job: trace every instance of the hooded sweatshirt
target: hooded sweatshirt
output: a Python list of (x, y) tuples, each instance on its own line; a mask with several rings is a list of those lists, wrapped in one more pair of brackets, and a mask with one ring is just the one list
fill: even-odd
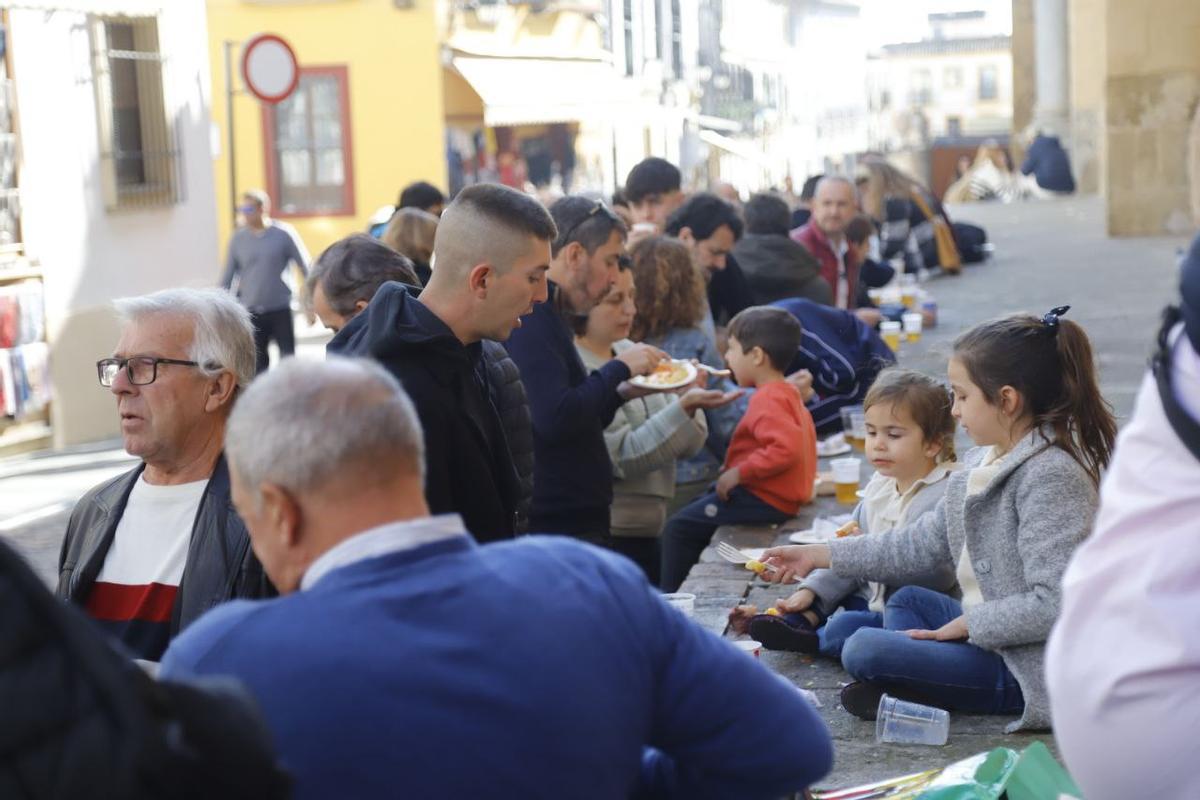
[(754, 304), (762, 305), (785, 299), (800, 297), (826, 305), (833, 305), (832, 289), (821, 276), (821, 265), (805, 248), (785, 235), (759, 234), (747, 234), (734, 245), (733, 251), (745, 276)]
[(432, 514), (457, 513), (479, 543), (513, 537), (519, 493), (519, 483), (501, 421), (490, 395), (479, 342), (464, 346), (444, 322), (409, 293), (407, 286), (391, 281), (380, 288), (364, 311), (350, 321), (326, 347), (330, 355), (374, 358), (400, 381), (416, 407), (424, 435), (425, 459), (425, 495)]

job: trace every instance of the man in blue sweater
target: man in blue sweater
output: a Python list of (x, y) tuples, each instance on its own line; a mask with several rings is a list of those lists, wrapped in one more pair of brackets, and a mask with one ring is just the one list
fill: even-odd
[(794, 687), (665, 604), (633, 563), (568, 539), (531, 537), (480, 547), (470, 539), (456, 514), (430, 518), (422, 490), (422, 435), (412, 405), (394, 378), (369, 360), (334, 359), (323, 363), (290, 360), (249, 387), (232, 412), (227, 444), (234, 498), (266, 570), (284, 596), (262, 603), (230, 602), (210, 612), (177, 638), (162, 662), (164, 676), (227, 675), (239, 678), (261, 706), (284, 765), (295, 777), (296, 798), (462, 797), (481, 798), (773, 798), (799, 790), (826, 774), (833, 754), (825, 725)]
[(604, 297), (616, 279), (626, 236), (625, 224), (600, 201), (568, 195), (549, 209), (559, 232), (551, 247), (547, 301), (537, 305), (505, 343), (526, 387), (532, 413), (534, 436), (534, 490), (528, 530), (533, 533), (566, 534), (599, 545), (608, 543), (613, 476), (604, 433), (621, 404), (641, 392), (626, 382), (631, 376), (650, 374), (665, 355), (656, 347), (636, 344), (589, 375), (575, 348), (570, 318), (585, 315)]

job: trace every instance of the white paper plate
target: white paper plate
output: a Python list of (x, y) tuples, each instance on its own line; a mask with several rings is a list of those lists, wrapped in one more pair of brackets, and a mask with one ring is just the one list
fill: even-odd
[(817, 448), (818, 457), (836, 457), (851, 452), (853, 448), (839, 433), (836, 437), (832, 437), (818, 443)]
[(818, 533), (810, 529), (795, 532), (789, 535), (789, 541), (795, 544), (823, 544), (829, 542), (833, 537)]
[(697, 375), (696, 367), (690, 361), (672, 360), (672, 364), (684, 367), (686, 374), (685, 378), (668, 384), (660, 383), (651, 383), (647, 381), (648, 376), (636, 376), (630, 379), (630, 383), (641, 388), (658, 391), (668, 391), (683, 387), (695, 382)]

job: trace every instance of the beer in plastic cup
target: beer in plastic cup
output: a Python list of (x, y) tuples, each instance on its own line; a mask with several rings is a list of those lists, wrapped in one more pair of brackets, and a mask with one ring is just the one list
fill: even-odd
[(860, 452), (865, 452), (866, 442), (866, 424), (865, 413), (860, 407), (856, 407), (851, 416), (851, 430), (852, 428), (851, 441), (852, 447)]
[(917, 311), (912, 313), (906, 313), (902, 316), (903, 328), (907, 341), (911, 343), (914, 343), (920, 340), (923, 326), (923, 315)]
[(834, 459), (831, 464), (837, 502), (845, 504), (856, 504), (858, 500), (857, 493), (859, 485), (861, 459), (852, 457), (846, 458)]
[(913, 744), (940, 746), (947, 743), (949, 728), (949, 713), (945, 710), (897, 699), (884, 694), (880, 701), (877, 714), (876, 741), (882, 743)]
[(901, 332), (901, 323), (896, 321), (886, 320), (881, 323), (880, 327), (881, 335), (886, 344), (894, 351), (898, 351), (900, 346)]
[(862, 415), (863, 411), (862, 406), (843, 406), (840, 410), (841, 421), (843, 428), (843, 436), (846, 443), (855, 446), (855, 435), (854, 418), (853, 416), (856, 412)]

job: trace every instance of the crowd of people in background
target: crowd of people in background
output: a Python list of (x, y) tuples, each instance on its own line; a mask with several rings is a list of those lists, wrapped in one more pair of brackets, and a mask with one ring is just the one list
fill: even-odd
[[(1012, 729), (1043, 729), (1064, 720), (1069, 760), (1092, 787), (1108, 778), (1088, 725), (1128, 723), (1140, 700), (1129, 694), (1118, 718), (1098, 688), (1081, 688), (1058, 614), (1111, 639), (1114, 619), (1079, 601), (1136, 555), (1122, 556), (1112, 534), (1142, 462), (1135, 446), (1170, 438), (1150, 378), (1138, 409), (1156, 420), (1129, 428), (1102, 494), (1099, 484), (1113, 457), (1117, 426), (1099, 390), (1089, 337), (1063, 307), (981, 323), (956, 339), (944, 377), (902, 370), (877, 330), (895, 314), (872, 291), (939, 272), (954, 275), (985, 255), (983, 232), (953, 221), (925, 186), (880, 158), (866, 158), (854, 174), (812, 176), (794, 203), (782, 193), (685, 192), (680, 171), (663, 158), (640, 162), (613, 198), (570, 194), (549, 204), (503, 185), (471, 185), (450, 199), (428, 183), (411, 184), (368, 228), (331, 245), (311, 265), (293, 233), (271, 220), (266, 196), (247, 191), (219, 290), (171, 290), (118, 302), (123, 334), (96, 369), (115, 398), (125, 445), (139, 467), (90, 491), (75, 507), (62, 549), (58, 593), (137, 660), (160, 663), (164, 687), (219, 676), (236, 678), (256, 705), (297, 797), (468, 796), (573, 797), (772, 797), (806, 788), (830, 769), (832, 743), (821, 719), (795, 688), (676, 613), (659, 593), (677, 591), (721, 524), (780, 524), (813, 499), (819, 438), (842, 430), (842, 407), (864, 406), (868, 455), (877, 469), (855, 511), (853, 534), (830, 543), (768, 550), (771, 580), (803, 580), (773, 613), (733, 618), (767, 646), (839, 659), (853, 680), (840, 697), (847, 712), (871, 720), (882, 693), (954, 710), (1019, 717)], [(1194, 399), (1200, 343), (1200, 256), (1194, 255), (1182, 313), (1162, 338), (1167, 377), (1174, 357)], [(293, 348), (289, 264), (304, 272), (303, 305), (334, 334), (324, 362), (290, 359), (266, 372), (269, 340), (286, 356)], [(675, 359), (695, 366), (695, 376), (668, 393), (641, 381)], [(1051, 192), (1059, 166), (1051, 142), (1030, 148), (1031, 174)], [(962, 175), (966, 192), (975, 192), (999, 166), (989, 150)], [(1163, 398), (1171, 423), (1200, 416)], [(960, 456), (953, 447), (958, 424), (977, 446)], [(264, 797), (281, 781), (259, 760)], [(185, 731), (196, 729), (196, 707), (177, 707)], [(1114, 666), (1096, 678), (1107, 688), (1123, 677)], [(1102, 534), (1083, 546), (1099, 506)], [(213, 746), (190, 755), (233, 758)]]

